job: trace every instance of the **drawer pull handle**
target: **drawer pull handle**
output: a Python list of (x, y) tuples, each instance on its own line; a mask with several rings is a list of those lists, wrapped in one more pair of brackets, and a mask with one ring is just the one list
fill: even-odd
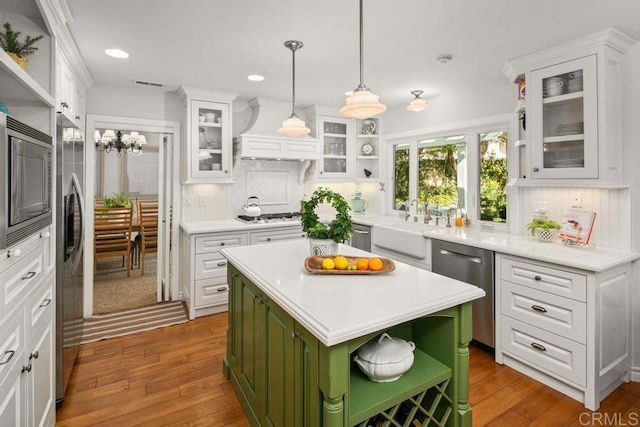
[[(12, 358), (14, 356), (15, 352), (14, 350), (9, 350), (5, 351), (4, 355), (6, 358), (7, 359), (0, 362), (0, 366), (3, 365), (7, 364)], [(7, 356), (8, 354), (8, 358)]]
[(217, 288), (217, 291), (219, 292), (223, 292), (227, 290), (227, 288), (225, 287), (221, 287)]
[(31, 271), (22, 277), (22, 280), (27, 280), (32, 278), (38, 274), (34, 271)]
[(38, 359), (39, 355), (39, 352), (37, 351), (33, 352), (35, 353), (30, 353), (29, 360), (34, 359)]
[(43, 308), (44, 307), (48, 306), (52, 301), (52, 300), (48, 298), (46, 299), (45, 299), (39, 307)]
[(30, 362), (27, 366), (23, 366), (21, 371), (23, 374), (26, 370), (26, 372), (31, 372), (32, 368), (32, 366)]
[(271, 237), (269, 237), (266, 239), (269, 243), (271, 241)]
[(534, 275), (534, 280), (537, 281), (541, 281), (542, 279), (542, 277), (538, 275), (536, 275), (535, 277)]
[(546, 308), (543, 307), (538, 305), (533, 305), (532, 304), (531, 309), (539, 312), (545, 313), (547, 312)]
[(538, 343), (534, 342), (533, 342), (529, 345), (535, 349), (541, 351), (546, 351), (546, 348), (542, 345)]
[(221, 242), (220, 245), (223, 246), (225, 245), (225, 242)]
[(221, 261), (220, 263), (219, 261), (217, 265), (220, 266), (224, 266), (228, 263), (225, 261)]

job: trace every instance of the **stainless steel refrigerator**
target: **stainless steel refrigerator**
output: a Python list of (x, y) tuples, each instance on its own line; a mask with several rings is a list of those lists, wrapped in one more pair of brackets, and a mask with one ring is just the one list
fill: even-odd
[(85, 223), (84, 198), (83, 192), (84, 184), (84, 133), (61, 115), (57, 115), (56, 165), (57, 169), (56, 184), (56, 345), (56, 408), (60, 408), (63, 403), (66, 388), (79, 351), (82, 337), (83, 313), (83, 247)]

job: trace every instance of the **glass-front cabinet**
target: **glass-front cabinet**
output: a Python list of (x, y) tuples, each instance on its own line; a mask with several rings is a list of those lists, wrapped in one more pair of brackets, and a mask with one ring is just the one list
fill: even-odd
[(231, 104), (237, 95), (182, 87), (177, 92), (183, 99), (186, 111), (186, 131), (187, 139), (183, 153), (182, 183), (232, 183), (232, 167)]
[(531, 178), (598, 178), (598, 119), (596, 65), (596, 55), (586, 57), (531, 71), (530, 81), (527, 85), (531, 96), (531, 110), (529, 115), (531, 130)]
[(191, 126), (193, 150), (198, 153), (191, 158), (193, 177), (228, 177), (230, 168), (230, 144), (222, 142), (229, 140), (229, 128), (225, 125), (229, 111), (229, 105), (202, 101), (192, 101), (191, 121), (195, 125)]
[(335, 117), (319, 116), (318, 124), (319, 138), (322, 145), (320, 158), (318, 162), (318, 178), (323, 179), (345, 179), (353, 177), (353, 164), (352, 145), (354, 141), (353, 119)]

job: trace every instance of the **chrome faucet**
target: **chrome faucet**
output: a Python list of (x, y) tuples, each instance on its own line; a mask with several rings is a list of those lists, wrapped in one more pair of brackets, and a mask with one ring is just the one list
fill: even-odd
[(410, 204), (410, 207), (414, 206), (415, 203), (416, 207), (416, 214), (420, 213), (419, 212), (419, 204), (417, 200), (418, 199), (413, 199)]

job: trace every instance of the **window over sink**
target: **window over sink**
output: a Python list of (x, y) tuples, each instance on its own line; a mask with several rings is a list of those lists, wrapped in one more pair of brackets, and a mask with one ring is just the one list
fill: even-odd
[(468, 128), (452, 126), (449, 130), (433, 132), (426, 131), (418, 132), (412, 137), (404, 137), (392, 145), (393, 194), (392, 209), (409, 212), (444, 216), (447, 211), (455, 211), (476, 221), (507, 224), (507, 155), (509, 119), (501, 115), (498, 119), (480, 120), (476, 126)]

